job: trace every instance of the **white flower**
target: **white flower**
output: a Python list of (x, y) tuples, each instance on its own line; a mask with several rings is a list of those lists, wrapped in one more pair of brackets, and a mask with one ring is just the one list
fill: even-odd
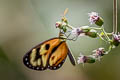
[(87, 57), (80, 53), (80, 57), (79, 55), (77, 62), (78, 64), (83, 63), (85, 63), (87, 58)]
[(86, 34), (82, 32), (84, 31), (80, 28), (74, 28), (71, 32), (73, 35), (78, 36), (84, 36)]
[(89, 22), (92, 24), (96, 22), (96, 20), (97, 22), (99, 18), (98, 13), (94, 12), (90, 12), (92, 13), (88, 13), (88, 15), (90, 18), (89, 17)]

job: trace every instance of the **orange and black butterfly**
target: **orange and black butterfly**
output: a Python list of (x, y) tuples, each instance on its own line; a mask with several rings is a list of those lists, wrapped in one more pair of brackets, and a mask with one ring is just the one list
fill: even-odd
[[(68, 55), (72, 64), (75, 65), (75, 60), (70, 51), (66, 43), (67, 38), (65, 39), (66, 38), (62, 38), (62, 37), (64, 33), (61, 32), (61, 29), (60, 32), (59, 37), (53, 38), (43, 42), (36, 46), (26, 53), (23, 59), (23, 63), (29, 68), (34, 70), (38, 70), (42, 71), (48, 68), (52, 70), (55, 70), (60, 68), (63, 64), (64, 63), (67, 56)], [(67, 8), (64, 12), (64, 14), (63, 18), (66, 18), (64, 17), (68, 10)]]
[(60, 38), (52, 38), (52, 39), (45, 41), (36, 46), (26, 53), (23, 59), (24, 64), (29, 68), (35, 70), (40, 70), (40, 71), (44, 70), (48, 68), (52, 70), (55, 70), (60, 68), (63, 64), (64, 63), (67, 56), (68, 55), (72, 64), (75, 65), (75, 61), (74, 58), (71, 53), (70, 50), (69, 50), (65, 40)]

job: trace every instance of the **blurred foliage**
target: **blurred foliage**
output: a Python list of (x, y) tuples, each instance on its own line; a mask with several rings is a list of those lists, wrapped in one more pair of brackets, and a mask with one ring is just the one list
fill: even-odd
[(3, 80), (27, 80), (27, 79), (20, 70), (20, 68), (14, 63), (10, 61), (1, 48), (0, 49), (0, 79)]

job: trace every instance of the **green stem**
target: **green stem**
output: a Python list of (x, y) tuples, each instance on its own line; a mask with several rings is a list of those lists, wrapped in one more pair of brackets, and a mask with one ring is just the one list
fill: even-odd
[(66, 26), (71, 29), (74, 29), (74, 27), (68, 24)]
[(102, 31), (104, 34), (106, 38), (109, 42), (111, 41), (104, 29), (105, 28), (101, 27)]
[(101, 30), (102, 28), (90, 27), (90, 29)]
[(101, 39), (106, 42), (107, 42), (107, 41), (98, 34), (98, 35), (100, 38)]
[(112, 36), (112, 33), (105, 33), (109, 36)]

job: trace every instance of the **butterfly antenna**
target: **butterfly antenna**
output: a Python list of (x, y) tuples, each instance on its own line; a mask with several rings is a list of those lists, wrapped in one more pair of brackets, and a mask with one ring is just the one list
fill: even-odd
[(64, 16), (63, 14), (64, 17), (68, 12), (68, 8), (66, 8), (64, 12)]
[(62, 17), (62, 21), (67, 23), (67, 20), (65, 16), (68, 12), (68, 8), (66, 8)]

